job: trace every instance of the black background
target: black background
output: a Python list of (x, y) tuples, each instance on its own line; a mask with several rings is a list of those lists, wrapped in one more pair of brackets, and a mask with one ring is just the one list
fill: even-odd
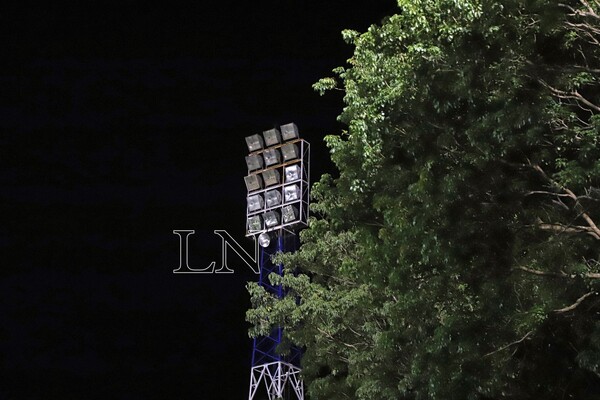
[(179, 243), (173, 229), (192, 229), (190, 263), (198, 269), (220, 259), (220, 239), (211, 232), (223, 228), (250, 249), (252, 244), (244, 237), (246, 150), (244, 137), (292, 121), (298, 125), (302, 136), (312, 144), (312, 177), (333, 171), (322, 138), (344, 128), (335, 121), (343, 106), (340, 92), (320, 97), (310, 86), (352, 55), (352, 48), (342, 42), (340, 31), (346, 27), (361, 31), (396, 11), (394, 0), (353, 5), (345, 1), (266, 1), (244, 2), (223, 0), (218, 2), (161, 3), (124, 1), (111, 5), (88, 2), (2, 5), (2, 70), (0, 76), (0, 297), (0, 399), (150, 399), (230, 399), (247, 397), (251, 347), (244, 316), (249, 303), (245, 282), (257, 278), (243, 263), (232, 261), (234, 275), (173, 275), (179, 263)]

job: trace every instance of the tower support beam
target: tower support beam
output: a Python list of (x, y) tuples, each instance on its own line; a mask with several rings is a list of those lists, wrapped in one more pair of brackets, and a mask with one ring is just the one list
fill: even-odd
[(296, 398), (299, 400), (304, 400), (304, 389), (300, 374), (301, 370), (292, 364), (282, 361), (278, 361), (256, 366), (251, 368), (250, 389), (248, 400), (253, 400), (262, 382), (266, 388), (269, 400), (276, 400), (284, 397), (286, 386), (291, 387)]

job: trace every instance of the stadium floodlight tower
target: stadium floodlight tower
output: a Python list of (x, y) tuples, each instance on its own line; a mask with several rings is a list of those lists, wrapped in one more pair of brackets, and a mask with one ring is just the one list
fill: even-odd
[[(309, 207), (310, 155), (310, 144), (299, 137), (297, 127), (293, 122), (261, 133), (246, 137), (249, 153), (246, 157), (248, 173), (245, 179), (247, 190), (246, 237), (256, 237), (261, 248), (259, 284), (268, 292), (280, 298), (286, 294), (280, 285), (271, 285), (268, 278), (269, 273), (283, 274), (283, 265), (272, 263), (272, 256), (279, 252), (291, 252), (296, 250), (298, 245), (297, 232), (308, 224)], [(253, 343), (252, 362), (250, 378), (249, 400), (253, 400), (263, 384), (270, 400), (293, 397), (299, 400), (304, 400), (304, 389), (300, 374), (300, 349), (293, 347), (284, 355), (278, 354), (277, 349), (282, 340), (282, 327), (275, 327), (269, 335), (255, 338)]]

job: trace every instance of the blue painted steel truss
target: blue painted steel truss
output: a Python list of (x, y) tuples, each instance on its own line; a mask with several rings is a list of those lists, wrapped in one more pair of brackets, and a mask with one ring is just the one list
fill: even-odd
[[(274, 273), (281, 275), (283, 274), (283, 265), (272, 263), (272, 257), (279, 252), (294, 252), (298, 247), (298, 239), (296, 235), (281, 231), (276, 240), (272, 241), (269, 247), (265, 248), (261, 248), (259, 284), (264, 287), (266, 291), (273, 294), (279, 298), (283, 298), (286, 293), (280, 285), (272, 285), (268, 278), (269, 274)], [(280, 327), (275, 327), (268, 336), (259, 337), (254, 339), (252, 357), (252, 367), (266, 364), (274, 362), (283, 362), (298, 366), (300, 361), (301, 350), (293, 345), (285, 355), (278, 354), (277, 347), (282, 343), (283, 329)]]

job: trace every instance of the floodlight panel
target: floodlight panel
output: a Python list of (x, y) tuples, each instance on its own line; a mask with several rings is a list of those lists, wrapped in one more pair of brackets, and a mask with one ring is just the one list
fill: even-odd
[(254, 152), (260, 150), (264, 148), (264, 143), (263, 138), (258, 134), (254, 134), (256, 135), (252, 135), (245, 138), (249, 152)]
[(266, 203), (268, 208), (281, 204), (281, 200), (282, 198), (281, 194), (279, 190), (271, 190), (265, 193)]
[(290, 123), (281, 126), (281, 132), (283, 140), (286, 141), (298, 138), (299, 134), (298, 132), (298, 128), (295, 123)]
[(270, 211), (266, 213), (265, 212), (264, 217), (265, 225), (267, 228), (271, 228), (276, 226), (279, 225), (279, 213), (275, 211)]
[(250, 155), (245, 157), (247, 166), (249, 171), (252, 171), (263, 168), (263, 158), (259, 155)]
[(250, 196), (247, 198), (248, 210), (250, 212), (254, 212), (259, 210), (263, 208), (264, 206), (264, 201), (262, 196), (258, 194)]
[(300, 199), (300, 189), (298, 185), (290, 185), (284, 187), (284, 198), (286, 203), (292, 202)]
[(284, 169), (285, 175), (285, 181), (288, 182), (299, 180), (301, 176), (301, 170), (299, 165), (293, 165), (289, 166)]
[(272, 165), (279, 164), (281, 161), (281, 156), (278, 149), (268, 149), (263, 152), (264, 159), (266, 166), (270, 166)]
[(287, 161), (299, 158), (300, 155), (298, 146), (296, 144), (292, 143), (288, 143), (281, 147), (281, 150), (283, 154), (284, 161)]
[(263, 172), (262, 173), (263, 179), (266, 187), (271, 186), (280, 183), (280, 172), (276, 169), (270, 169)]
[(262, 221), (260, 216), (256, 215), (256, 216), (249, 217), (247, 221), (248, 223), (248, 230), (249, 232), (262, 230)]
[(277, 144), (281, 143), (281, 135), (280, 131), (276, 128), (272, 128), (274, 129), (268, 130), (263, 132), (263, 136), (265, 140), (266, 145), (269, 146), (277, 145)]
[(257, 174), (252, 174), (254, 175), (249, 175), (244, 178), (247, 189), (250, 192), (258, 190), (262, 188), (262, 181), (259, 175)]
[(298, 216), (298, 212), (297, 208), (291, 205), (287, 205), (282, 208), (282, 215), (283, 223), (289, 223), (294, 221), (297, 220)]

